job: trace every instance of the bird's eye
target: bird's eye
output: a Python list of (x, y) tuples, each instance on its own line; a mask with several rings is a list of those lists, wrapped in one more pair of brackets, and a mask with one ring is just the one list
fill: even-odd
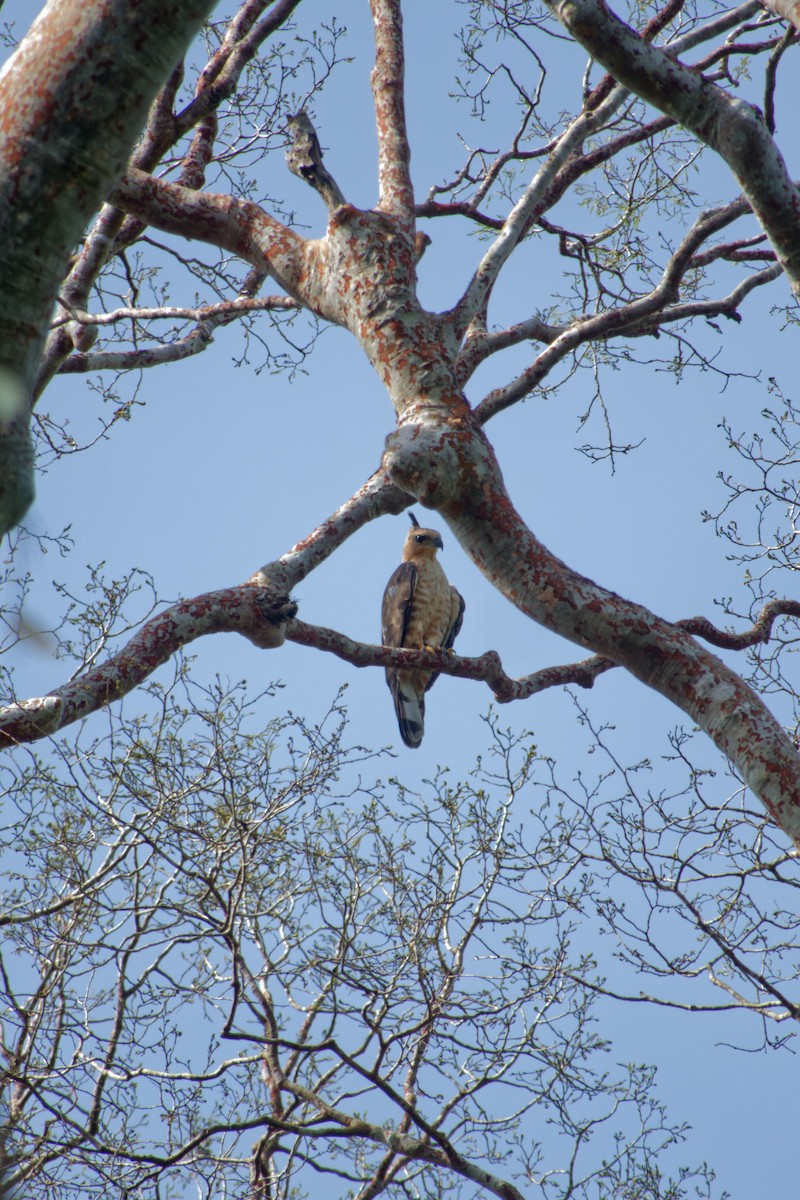
[(417, 534), (414, 539), (416, 543), (421, 543), (425, 541), (425, 537), (421, 534)]

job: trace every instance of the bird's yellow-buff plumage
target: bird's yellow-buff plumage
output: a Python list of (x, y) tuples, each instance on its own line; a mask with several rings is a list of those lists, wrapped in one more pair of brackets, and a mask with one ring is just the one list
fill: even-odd
[[(461, 626), (465, 601), (448, 581), (436, 556), (443, 543), (438, 531), (419, 526), (411, 513), (412, 527), (407, 536), (400, 565), (393, 574), (384, 593), (382, 611), (382, 641), (385, 646), (408, 647), (451, 648)], [(407, 746), (415, 748), (420, 745), (424, 730), (425, 695), (438, 677), (438, 672), (420, 670), (387, 668), (386, 679), (393, 696), (401, 737)]]

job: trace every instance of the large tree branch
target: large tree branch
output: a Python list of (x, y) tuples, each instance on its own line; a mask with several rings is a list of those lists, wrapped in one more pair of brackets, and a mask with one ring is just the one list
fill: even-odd
[[(217, 130), (216, 113), (219, 105), (233, 93), (246, 66), (257, 54), (262, 43), (288, 20), (300, 0), (246, 0), (229, 25), (221, 44), (199, 75), (193, 98), (181, 111), (174, 111), (184, 75), (182, 62), (172, 71), (151, 106), (144, 132), (129, 161), (128, 168), (151, 173), (170, 149), (195, 128), (195, 134), (184, 158), (179, 177), (172, 181), (197, 189), (203, 185)], [(61, 288), (61, 297), (70, 306), (83, 311), (88, 305), (90, 291), (105, 263), (125, 244), (141, 233), (143, 225), (113, 206), (105, 204), (84, 240), (82, 248)], [(63, 329), (53, 329), (48, 337), (34, 388), (34, 399), (38, 398), (72, 352), (73, 344)]]
[(509, 499), (493, 452), (468, 408), (457, 414), (451, 401), (437, 423), (431, 411), (404, 423), (388, 438), (384, 463), (395, 484), (442, 514), (464, 548), (491, 583), (517, 607), (540, 624), (600, 656), (624, 666), (633, 676), (671, 700), (705, 731), (739, 771), (779, 825), (800, 845), (800, 756), (783, 729), (753, 690), (721, 661), (697, 644), (685, 631), (575, 572), (546, 549), (526, 526)]
[(696, 71), (677, 61), (671, 52), (649, 45), (599, 0), (545, 0), (557, 19), (621, 84), (683, 125), (726, 160), (771, 242), (796, 296), (800, 296), (800, 199), (782, 157), (761, 115), (749, 104), (729, 95)]
[(155, 177), (134, 168), (120, 181), (110, 198), (115, 205), (166, 232), (205, 242), (226, 250), (257, 267), (266, 266), (272, 276), (292, 297), (304, 303), (307, 242), (252, 202), (223, 194), (199, 192)]
[(0, 289), (0, 531), (4, 532), (20, 518), (32, 499), (33, 489), (27, 431), (27, 410), (49, 316), (70, 252), (110, 182), (119, 176), (133, 141), (143, 125), (151, 101), (212, 6), (212, 0), (188, 0), (179, 6), (148, 0), (132, 5), (125, 0), (61, 0), (49, 3), (0, 75), (0, 109), (5, 115), (0, 140), (0, 243), (2, 247), (3, 285)]
[(275, 647), (284, 641), (286, 621), (296, 613), (296, 606), (284, 596), (251, 585), (241, 585), (182, 601), (147, 621), (121, 651), (105, 662), (44, 696), (9, 705), (0, 711), (0, 748), (47, 736), (120, 698), (141, 684), (149, 675), (182, 647), (209, 633), (239, 632), (260, 647)]
[(140, 685), (154, 670), (184, 646), (201, 636), (222, 632), (238, 632), (262, 648), (275, 648), (284, 642), (288, 623), (295, 615), (297, 607), (289, 598), (289, 592), (364, 524), (383, 514), (402, 511), (412, 499), (394, 486), (382, 470), (370, 477), (363, 486), (311, 534), (278, 560), (263, 567), (243, 585), (206, 593), (193, 599), (181, 601), (147, 621), (122, 650), (97, 667), (43, 696), (8, 705), (0, 710), (0, 748), (45, 737), (122, 697)]

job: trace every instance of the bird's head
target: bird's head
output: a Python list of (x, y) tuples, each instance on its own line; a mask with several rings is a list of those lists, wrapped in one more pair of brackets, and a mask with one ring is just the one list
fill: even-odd
[(441, 536), (436, 530), (420, 527), (414, 515), (410, 514), (412, 526), (407, 535), (403, 551), (403, 561), (412, 561), (417, 559), (434, 557), (437, 551), (443, 549), (443, 544)]

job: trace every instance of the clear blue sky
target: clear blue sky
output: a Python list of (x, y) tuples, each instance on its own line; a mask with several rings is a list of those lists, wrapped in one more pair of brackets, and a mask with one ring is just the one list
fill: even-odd
[[(165, 600), (239, 582), (302, 538), (355, 490), (375, 468), (394, 415), (379, 382), (348, 332), (329, 328), (294, 380), (234, 366), (238, 335), (230, 328), (218, 331), (214, 345), (194, 360), (142, 374), (138, 396), (147, 403), (93, 450), (62, 460), (40, 479), (31, 524), (41, 531), (71, 524), (77, 551), (67, 560), (30, 558), (39, 582), (30, 613), (45, 628), (57, 608), (51, 577), (82, 589), (85, 564), (105, 561), (110, 576), (136, 565), (152, 573)], [(575, 447), (601, 435), (597, 424), (577, 428), (594, 388), (589, 374), (575, 376), (551, 399), (531, 398), (489, 426), (513, 500), (541, 540), (571, 566), (670, 619), (703, 613), (715, 619), (714, 598), (742, 591), (741, 574), (700, 514), (722, 498), (715, 472), (735, 467), (718, 422), (726, 415), (737, 429), (756, 429), (771, 375), (791, 390), (796, 372), (795, 332), (778, 333), (769, 305), (788, 300), (788, 288), (781, 283), (746, 304), (746, 323), (702, 334), (708, 346), (720, 342), (725, 369), (743, 374), (727, 383), (715, 373), (687, 373), (680, 384), (653, 363), (602, 376), (618, 442), (644, 442), (637, 452), (618, 461), (616, 473), (588, 461)], [(796, 1194), (796, 1069), (792, 1055), (741, 1055), (719, 1044), (747, 1034), (739, 1021), (606, 1005), (602, 1014), (615, 1036), (617, 1061), (656, 1061), (671, 1114), (695, 1126), (681, 1160), (708, 1160), (734, 1200)], [(355, 740), (374, 746), (393, 744), (398, 756), (391, 766), (409, 788), (419, 786), (442, 763), (458, 771), (484, 743), (482, 718), (491, 700), (485, 686), (442, 677), (428, 698), (425, 742), (415, 754), (401, 746), (382, 671), (355, 671), (334, 658), (293, 645), (266, 654), (230, 634), (196, 646), (197, 671), (247, 678), (255, 691), (271, 678), (284, 680), (283, 704), (319, 719), (343, 682)], [(412, 1), (408, 16), (409, 119), (415, 181), (420, 198), (461, 164), (459, 135), (496, 147), (494, 110), (483, 127), (448, 98), (452, 80), (441, 64), (453, 53), (452, 30), (464, 9)], [(298, 589), (300, 616), (367, 641), (378, 641), (381, 592), (398, 559), (408, 522), (406, 516), (374, 522)], [(327, 164), (350, 201), (367, 208), (376, 200), (375, 146), (368, 78), (372, 45), (367, 3), (349, 1), (342, 12), (356, 61), (336, 72), (315, 112)], [(488, 586), (444, 528), (444, 567), (468, 603), (458, 650), (465, 655), (497, 649), (511, 675), (582, 657), (580, 652), (528, 622)], [(666, 732), (683, 722), (681, 713), (618, 671), (581, 696), (598, 722), (611, 721), (621, 756), (657, 758), (667, 750)], [(455, 302), (483, 247), (461, 224), (426, 223), (433, 241), (420, 267), (420, 296), (435, 309)], [(534, 730), (541, 752), (590, 770), (571, 700), (551, 691), (501, 712), (505, 723)], [(497, 319), (518, 319), (551, 302), (557, 261), (542, 269), (529, 258), (513, 272), (498, 306)], [(265, 168), (264, 189), (282, 197), (316, 235), (324, 231), (324, 206), (272, 157)], [(84, 432), (97, 421), (97, 402), (79, 377), (54, 382), (42, 403)], [(33, 696), (62, 681), (62, 666), (37, 649), (24, 654), (20, 676)], [(572, 109), (580, 90), (584, 55), (562, 45), (563, 70), (554, 84), (555, 102)], [(525, 362), (525, 349), (485, 366), (469, 389), (473, 402), (511, 375), (510, 361)], [(719, 770), (714, 786), (720, 802), (736, 787), (712, 747), (696, 742), (698, 758)], [(722, 196), (735, 194), (722, 169), (711, 163), (704, 184)], [(299, 21), (327, 19), (329, 6), (314, 2), (300, 8)], [(29, 0), (15, 0), (2, 10), (7, 21), (34, 8)], [(664, 348), (656, 343), (641, 350), (654, 356)]]

